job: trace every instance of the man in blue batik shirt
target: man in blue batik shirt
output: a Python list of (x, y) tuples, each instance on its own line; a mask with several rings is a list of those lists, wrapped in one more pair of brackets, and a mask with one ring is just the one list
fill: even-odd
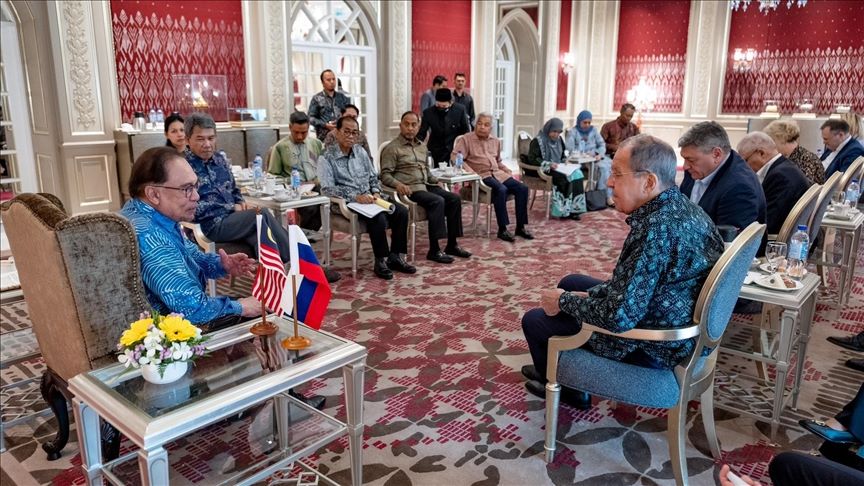
[[(650, 329), (672, 329), (691, 325), (694, 308), (704, 280), (723, 251), (724, 245), (713, 223), (705, 212), (683, 195), (675, 184), (676, 160), (674, 151), (668, 144), (648, 135), (637, 135), (622, 143), (613, 160), (608, 186), (613, 192), (616, 209), (628, 215), (627, 222), (631, 228), (611, 278), (606, 281), (583, 275), (570, 275), (560, 281), (557, 289), (541, 292), (541, 309), (534, 309), (523, 315), (522, 326), (534, 364), (523, 367), (522, 372), (528, 379), (525, 387), (533, 394), (545, 398), (545, 378), (549, 336), (578, 334), (583, 322), (618, 333), (635, 328)], [(662, 342), (631, 340), (595, 333), (584, 346), (600, 356), (650, 368), (671, 369), (691, 354), (696, 339)], [(584, 393), (563, 388), (561, 398), (576, 408), (590, 408), (590, 397)]]
[(147, 150), (135, 161), (129, 183), (129, 191), (133, 198), (127, 202), (120, 213), (132, 223), (138, 240), (142, 278), (145, 285), (148, 300), (153, 308), (161, 313), (181, 313), (192, 322), (207, 327), (214, 322), (227, 320), (239, 323), (239, 316), (252, 317), (260, 314), (261, 308), (257, 300), (250, 296), (236, 300), (226, 297), (209, 297), (205, 291), (206, 279), (227, 276), (251, 275), (255, 262), (242, 253), (228, 255), (221, 249), (218, 255), (204, 253), (193, 243), (183, 236), (178, 222), (193, 220), (199, 199), (197, 176), (185, 160), (170, 147), (159, 147)]

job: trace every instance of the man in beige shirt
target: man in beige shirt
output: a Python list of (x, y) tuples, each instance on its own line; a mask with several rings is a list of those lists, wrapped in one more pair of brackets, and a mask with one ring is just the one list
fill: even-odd
[(492, 115), (485, 112), (477, 115), (475, 131), (457, 139), (450, 160), (455, 160), (458, 153), (462, 152), (466, 169), (479, 175), (485, 184), (492, 189), (492, 200), (495, 210), (498, 227), (497, 238), (514, 243), (514, 235), (507, 230), (509, 220), (506, 201), (509, 194), (515, 194), (516, 226), (515, 235), (527, 239), (534, 239), (532, 233), (525, 227), (528, 223), (528, 204), (529, 188), (513, 178), (511, 170), (503, 164), (500, 157), (501, 141), (492, 135)]

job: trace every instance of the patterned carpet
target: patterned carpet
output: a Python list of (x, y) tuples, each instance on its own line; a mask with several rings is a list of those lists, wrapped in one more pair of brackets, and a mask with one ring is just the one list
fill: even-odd
[[(496, 239), (465, 238), (460, 242), (476, 256), (447, 266), (418, 260), (418, 274), (410, 276), (399, 274), (389, 283), (373, 277), (369, 241), (364, 236), (358, 278), (351, 280), (349, 249), (345, 235), (337, 235), (333, 252), (335, 267), (346, 277), (337, 284), (324, 329), (367, 346), (369, 352), (365, 384), (365, 418), (364, 481), (373, 485), (523, 485), (527, 484), (642, 485), (673, 484), (666, 439), (665, 412), (595, 399), (593, 409), (578, 412), (562, 405), (559, 423), (559, 451), (555, 462), (546, 466), (542, 456), (544, 401), (526, 394), (519, 368), (530, 361), (520, 327), (521, 314), (538, 305), (538, 289), (552, 287), (561, 276), (578, 271), (604, 278), (610, 274), (627, 231), (623, 216), (611, 210), (587, 214), (581, 222), (551, 220), (533, 225), (537, 239), (509, 244)], [(855, 354), (827, 343), (825, 337), (864, 330), (864, 276), (857, 276), (851, 303), (837, 316), (830, 293), (819, 297), (798, 411), (787, 411), (787, 423), (802, 417), (828, 418), (853, 396), (864, 376), (841, 365)], [(228, 474), (261, 455), (270, 408), (262, 407), (241, 420), (219, 424), (171, 446), (172, 465), (186, 484), (204, 484), (201, 474)], [(47, 462), (39, 444), (54, 434), (54, 419), (41, 417), (6, 430), (8, 450), (2, 456), (2, 484), (83, 484), (75, 434), (59, 461)], [(782, 427), (776, 444), (769, 441), (767, 424), (719, 410), (715, 414), (725, 462), (742, 472), (767, 481), (767, 463), (777, 452), (790, 449), (809, 451), (819, 443), (796, 427)], [(696, 401), (689, 406), (687, 451), (691, 485), (713, 485), (719, 468), (709, 454)], [(318, 451), (307, 460), (342, 484), (350, 484), (345, 439)], [(301, 391), (326, 395), (329, 411), (344, 419), (341, 373), (308, 383)], [(3, 384), (37, 372), (39, 360), (3, 370)], [(721, 359), (724, 370), (740, 370), (753, 364), (726, 356)], [(238, 281), (233, 288), (220, 281), (221, 292), (248, 293), (248, 282)], [(426, 254), (425, 224), (420, 226), (417, 255)], [(764, 401), (761, 390), (745, 390), (750, 401)], [(532, 220), (542, 221), (539, 201)], [(729, 339), (744, 339), (732, 330)], [(864, 265), (863, 251), (858, 266)]]

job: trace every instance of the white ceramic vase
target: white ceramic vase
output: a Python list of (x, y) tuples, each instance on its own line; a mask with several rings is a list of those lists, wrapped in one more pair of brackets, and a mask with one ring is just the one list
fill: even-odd
[(188, 362), (184, 361), (179, 362), (173, 362), (166, 365), (164, 372), (161, 377), (159, 371), (159, 367), (155, 365), (145, 365), (141, 367), (142, 373), (142, 377), (148, 382), (155, 384), (166, 384), (174, 382), (183, 376), (186, 372), (188, 368)]

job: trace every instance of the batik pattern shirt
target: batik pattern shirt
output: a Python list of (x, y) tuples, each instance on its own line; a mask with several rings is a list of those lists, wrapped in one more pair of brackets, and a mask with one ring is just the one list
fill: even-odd
[(338, 144), (333, 146), (326, 147), (322, 156), (319, 160), (319, 180), (322, 191), (326, 196), (343, 198), (348, 202), (354, 202), (358, 195), (380, 193), (380, 185), (378, 177), (372, 162), (365, 150), (359, 145), (353, 145), (348, 154), (343, 153)]
[(314, 95), (310, 102), (308, 110), (308, 114), (311, 124), (315, 129), (317, 138), (323, 141), (327, 135), (328, 131), (325, 125), (330, 122), (335, 122), (344, 112), (346, 105), (351, 103), (350, 97), (338, 91), (334, 91), (334, 96), (328, 96), (324, 90)]
[(825, 180), (825, 169), (817, 156), (800, 145), (798, 145), (791, 153), (788, 159), (797, 165), (812, 184), (824, 184)]
[[(586, 298), (570, 291), (563, 293), (558, 301), (562, 311), (579, 321), (619, 333), (635, 328), (646, 329), (673, 329), (692, 325), (694, 308), (704, 280), (724, 250), (723, 243), (713, 223), (700, 207), (690, 202), (676, 187), (671, 187), (633, 212), (626, 221), (631, 228), (611, 279), (590, 289)], [(696, 338), (674, 341), (641, 341), (594, 333), (588, 342), (594, 353), (607, 358), (620, 360), (637, 349), (641, 349), (669, 370), (691, 355)]]
[(219, 278), (227, 275), (218, 255), (203, 253), (197, 246), (182, 235), (180, 225), (138, 199), (131, 199), (119, 213), (129, 220), (135, 231), (139, 248), (142, 279), (144, 284), (148, 301), (155, 310), (163, 314), (181, 313), (193, 323), (200, 324), (228, 315), (240, 315), (243, 309), (238, 302), (227, 297), (210, 297), (205, 292), (206, 279)]
[(200, 197), (196, 211), (195, 221), (200, 224), (203, 232), (207, 234), (225, 217), (235, 211), (235, 204), (243, 203), (243, 198), (238, 187), (235, 183), (231, 169), (228, 163), (219, 153), (215, 153), (210, 160), (204, 161), (187, 148), (185, 152), (186, 159), (198, 177), (198, 193)]

